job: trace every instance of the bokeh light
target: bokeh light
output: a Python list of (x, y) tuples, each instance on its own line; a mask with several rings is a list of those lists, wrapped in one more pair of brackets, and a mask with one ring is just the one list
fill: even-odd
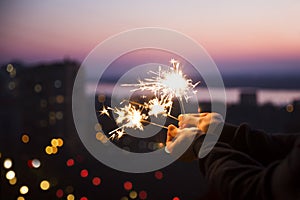
[(67, 166), (70, 167), (74, 165), (75, 163), (74, 159), (68, 159), (66, 163)]
[(9, 180), (10, 185), (15, 185), (17, 182), (17, 178), (15, 176), (14, 178)]
[(29, 192), (29, 188), (28, 187), (24, 185), (25, 186), (21, 186), (20, 189), (20, 193), (23, 194), (27, 194)]
[(58, 140), (54, 138), (54, 139), (51, 140), (51, 144), (53, 147), (57, 147), (58, 145)]
[(125, 196), (120, 199), (121, 200), (128, 200), (128, 197)]
[(5, 169), (10, 169), (12, 166), (12, 160), (8, 158), (6, 160), (5, 158), (3, 165)]
[(143, 200), (147, 199), (147, 192), (145, 191), (140, 191), (139, 194), (139, 198), (142, 200)]
[(28, 143), (30, 139), (28, 135), (27, 134), (23, 134), (21, 138), (22, 142), (26, 144), (27, 143)]
[(45, 152), (49, 155), (53, 153), (52, 147), (51, 146), (47, 146), (45, 149)]
[(81, 170), (80, 175), (80, 176), (84, 178), (88, 176), (88, 170), (85, 169)]
[(161, 180), (163, 177), (163, 175), (162, 171), (156, 171), (154, 175), (156, 179)]
[(16, 199), (19, 200), (25, 200), (25, 198), (21, 196), (20, 196)]
[(56, 154), (58, 152), (58, 148), (55, 146), (50, 147), (52, 148), (52, 154)]
[(101, 179), (98, 177), (94, 177), (92, 180), (93, 185), (97, 186), (101, 184)]
[(6, 178), (9, 180), (13, 180), (11, 179), (15, 178), (15, 172), (11, 170), (6, 173)]
[(179, 197), (175, 197), (171, 200), (180, 200), (180, 198)]
[(80, 200), (88, 200), (88, 198), (86, 197), (81, 197)]
[(48, 190), (50, 188), (50, 184), (47, 180), (43, 180), (42, 182), (41, 180), (40, 187), (42, 190)]
[(132, 189), (133, 187), (132, 183), (129, 181), (124, 182), (124, 186), (123, 184), (124, 189), (128, 191)]
[(58, 147), (62, 147), (64, 143), (62, 138), (58, 138), (57, 141), (58, 144), (57, 145)]
[(67, 200), (75, 200), (75, 196), (73, 194), (69, 194), (67, 197)]
[(286, 107), (286, 111), (291, 113), (292, 112), (294, 111), (294, 107), (293, 104), (288, 104)]
[(136, 191), (132, 191), (129, 193), (129, 197), (132, 199), (136, 199), (137, 197), (137, 192)]
[(62, 198), (64, 194), (63, 190), (62, 189), (58, 189), (56, 192), (57, 199), (58, 198)]
[(33, 159), (32, 162), (32, 166), (35, 168), (39, 168), (41, 164), (41, 162), (37, 159)]

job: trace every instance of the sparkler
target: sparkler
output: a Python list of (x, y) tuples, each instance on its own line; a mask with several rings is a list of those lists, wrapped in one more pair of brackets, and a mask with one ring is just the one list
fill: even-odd
[[(124, 129), (127, 128), (139, 129), (139, 130), (143, 131), (143, 123), (147, 123), (163, 128), (167, 129), (167, 127), (165, 126), (148, 121), (147, 120), (149, 116), (153, 116), (158, 117), (158, 115), (166, 116), (176, 120), (179, 120), (170, 114), (172, 108), (173, 102), (173, 98), (178, 98), (181, 105), (182, 110), (184, 110), (183, 99), (187, 102), (190, 97), (189, 94), (191, 93), (196, 94), (195, 88), (200, 82), (193, 84), (192, 80), (187, 78), (180, 68), (180, 64), (176, 59), (171, 59), (170, 63), (173, 66), (164, 71), (160, 65), (158, 68), (158, 72), (150, 71), (149, 73), (153, 75), (151, 78), (146, 78), (143, 80), (138, 80), (138, 84), (123, 84), (120, 86), (130, 86), (135, 88), (131, 90), (132, 92), (139, 91), (149, 91), (153, 93), (155, 97), (147, 102), (143, 104), (137, 102), (126, 100), (124, 100), (121, 104), (127, 101), (130, 103), (121, 108), (109, 108), (109, 106), (107, 110), (104, 106), (100, 112), (100, 115), (105, 115), (109, 116), (108, 109), (110, 109), (119, 116), (116, 119), (116, 123), (121, 126), (109, 132), (110, 138), (119, 138), (126, 134)], [(141, 112), (145, 111), (144, 110), (148, 111), (147, 114)], [(136, 108), (137, 105), (140, 108)]]

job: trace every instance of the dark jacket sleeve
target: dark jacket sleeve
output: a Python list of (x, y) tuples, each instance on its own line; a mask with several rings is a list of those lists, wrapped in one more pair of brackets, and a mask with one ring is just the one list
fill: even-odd
[[(201, 170), (210, 184), (218, 191), (220, 191), (222, 197), (227, 200), (254, 199), (260, 199), (264, 200), (269, 199), (296, 199), (300, 198), (299, 193), (300, 189), (299, 185), (300, 171), (300, 140), (296, 141), (299, 135), (269, 135), (263, 132), (251, 130), (248, 126), (244, 125), (238, 127), (226, 125), (219, 140), (211, 151), (206, 157), (202, 158), (199, 162)], [(199, 151), (203, 137), (198, 139), (194, 146), (194, 151)]]
[(229, 144), (234, 150), (240, 151), (248, 155), (263, 164), (267, 165), (274, 161), (284, 159), (286, 156), (292, 149), (297, 138), (300, 138), (300, 134), (274, 134), (266, 133), (263, 131), (256, 130), (252, 130), (248, 125), (244, 124), (238, 127), (233, 125), (225, 124), (223, 130), (219, 139), (219, 141)]

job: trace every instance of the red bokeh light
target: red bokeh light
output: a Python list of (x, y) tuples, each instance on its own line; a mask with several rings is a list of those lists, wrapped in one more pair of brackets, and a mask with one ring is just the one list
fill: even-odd
[(27, 164), (29, 168), (33, 168), (32, 160), (28, 160), (27, 163)]
[(69, 167), (73, 166), (75, 162), (74, 163), (74, 159), (68, 159), (66, 163), (67, 166)]
[(142, 200), (147, 199), (147, 192), (145, 191), (140, 191), (139, 194), (139, 198)]
[(56, 196), (59, 198), (62, 198), (64, 194), (63, 190), (62, 189), (58, 189), (56, 192)]
[(84, 169), (83, 170), (82, 169), (80, 173), (81, 177), (83, 177), (84, 178), (88, 176), (88, 170)]
[(88, 200), (88, 198), (86, 197), (81, 197), (80, 200)]
[(180, 200), (180, 198), (178, 197), (174, 197), (173, 200)]
[(101, 184), (101, 179), (98, 177), (94, 177), (92, 180), (93, 185), (97, 186)]
[(123, 184), (125, 190), (129, 190), (128, 191), (132, 189), (132, 187), (133, 187), (131, 182), (129, 181), (124, 182), (124, 186)]
[(155, 174), (154, 174), (156, 179), (161, 180), (163, 177), (163, 173), (160, 171), (156, 171)]

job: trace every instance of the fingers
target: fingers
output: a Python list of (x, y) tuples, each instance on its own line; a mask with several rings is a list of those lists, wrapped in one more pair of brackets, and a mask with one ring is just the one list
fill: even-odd
[(195, 126), (195, 128), (198, 124), (201, 117), (205, 117), (205, 116), (210, 113), (197, 113), (193, 114), (183, 114), (179, 115), (178, 120), (179, 120), (178, 125), (181, 128), (189, 127), (190, 126)]
[(167, 145), (172, 142), (173, 138), (177, 135), (177, 129), (178, 131), (177, 127), (171, 124), (171, 125), (168, 126), (167, 139), (166, 141)]

